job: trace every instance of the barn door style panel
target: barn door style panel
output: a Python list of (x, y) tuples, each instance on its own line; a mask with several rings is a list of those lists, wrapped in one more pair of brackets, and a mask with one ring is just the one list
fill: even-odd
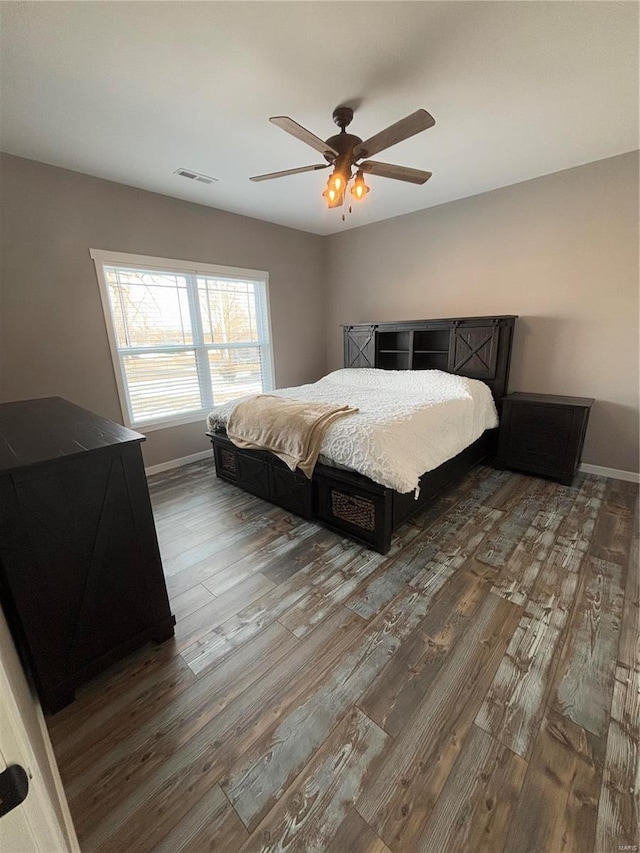
[[(143, 575), (137, 578), (142, 587), (139, 597), (130, 596), (129, 578), (136, 575), (141, 562), (136, 526), (127, 490), (121, 459), (100, 458), (99, 464), (88, 466), (80, 463), (16, 475), (13, 479), (20, 524), (25, 532), (24, 562), (21, 568), (22, 578), (11, 578), (14, 591), (24, 590), (25, 600), (21, 602), (25, 625), (31, 616), (37, 623), (29, 626), (43, 675), (53, 687), (67, 679), (69, 673), (106, 653), (114, 643), (119, 644), (146, 624), (149, 599), (153, 601)], [(40, 606), (32, 607), (34, 599), (40, 599)], [(107, 632), (101, 626), (110, 625)]]
[(375, 333), (376, 329), (376, 325), (369, 325), (371, 326), (345, 327), (344, 332), (344, 367), (367, 367), (371, 368), (375, 367), (376, 349)]
[(450, 348), (449, 370), (457, 374), (461, 373), (470, 378), (485, 380), (495, 379), (497, 364), (499, 332), (499, 327), (495, 324), (484, 326), (468, 326), (463, 323), (454, 323), (452, 333), (452, 344)]

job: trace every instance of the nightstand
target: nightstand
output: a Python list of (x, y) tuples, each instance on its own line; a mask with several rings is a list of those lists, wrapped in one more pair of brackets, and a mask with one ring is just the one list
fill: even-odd
[(511, 468), (536, 475), (549, 477), (567, 485), (571, 484), (580, 463), (590, 410), (594, 399), (553, 395), (522, 393), (513, 393), (503, 398), (498, 452), (495, 464), (499, 468)]

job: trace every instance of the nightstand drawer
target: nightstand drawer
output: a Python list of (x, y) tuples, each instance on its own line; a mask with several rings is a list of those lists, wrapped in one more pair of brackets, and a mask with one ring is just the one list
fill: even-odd
[(593, 401), (583, 398), (570, 398), (548, 395), (514, 394), (504, 398), (497, 463), (498, 467), (506, 467), (551, 477), (565, 483), (570, 483), (579, 466), (590, 406)]

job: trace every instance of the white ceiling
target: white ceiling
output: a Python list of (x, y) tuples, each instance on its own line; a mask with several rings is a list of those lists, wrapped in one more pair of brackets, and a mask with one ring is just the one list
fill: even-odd
[[(622, 2), (264, 2), (3, 2), (1, 7), (0, 146), (4, 151), (153, 191), (321, 234), (327, 234), (450, 201), (638, 148), (638, 3)], [(433, 171), (433, 178), (422, 187), (370, 176), (370, 193), (344, 224), (339, 210), (326, 210), (321, 196), (327, 172), (310, 173), (257, 184), (248, 181), (249, 176), (323, 161), (321, 155), (268, 122), (269, 116), (287, 114), (324, 139), (337, 132), (330, 114), (339, 103), (357, 108), (350, 130), (364, 139), (422, 106), (435, 117), (437, 126), (378, 155), (376, 159)], [(182, 166), (220, 179), (211, 186), (195, 184), (172, 173)]]

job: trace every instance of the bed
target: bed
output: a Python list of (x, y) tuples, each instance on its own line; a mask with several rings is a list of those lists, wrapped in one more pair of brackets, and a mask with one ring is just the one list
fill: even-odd
[[(212, 442), (217, 476), (290, 511), (331, 528), (384, 554), (389, 550), (392, 533), (412, 515), (494, 451), (498, 409), (507, 387), (515, 318), (511, 315), (348, 325), (343, 327), (345, 370), (334, 372), (313, 385), (273, 392), (285, 397), (355, 405), (360, 411), (334, 424), (329, 430), (311, 480), (288, 467), (270, 452), (240, 449), (226, 437), (225, 424), (233, 405), (217, 408), (210, 417), (208, 435)], [(391, 458), (396, 446), (405, 448), (404, 456)]]

